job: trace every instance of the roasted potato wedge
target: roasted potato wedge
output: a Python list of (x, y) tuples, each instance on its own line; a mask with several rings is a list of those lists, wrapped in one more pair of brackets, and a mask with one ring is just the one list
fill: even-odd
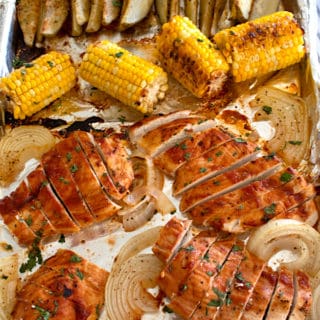
[(148, 14), (153, 4), (153, 0), (145, 0), (141, 1), (137, 0), (127, 0), (123, 2), (123, 4), (120, 19), (119, 28), (120, 32), (132, 26), (145, 18)]
[(26, 45), (32, 47), (34, 43), (40, 14), (40, 10), (39, 9), (41, 4), (41, 0), (27, 1), (29, 0), (20, 0), (17, 6), (17, 18), (23, 34), (24, 41)]
[(80, 26), (77, 20), (76, 15), (76, 0), (71, 0), (71, 33), (70, 31), (71, 36), (80, 36), (82, 33), (82, 26)]
[(198, 19), (198, 0), (185, 0), (185, 15), (196, 25), (197, 25)]
[(122, 5), (122, 1), (108, 0), (103, 0), (103, 4), (102, 21), (102, 25), (106, 26), (113, 22), (113, 21), (117, 19), (120, 13)]
[(52, 36), (56, 35), (61, 28), (66, 19), (68, 15), (69, 9), (69, 0), (45, 0), (44, 4), (43, 13), (43, 18), (41, 26), (41, 34), (45, 36)]
[(211, 25), (212, 23), (213, 13), (215, 2), (214, 0), (200, 0), (200, 30), (207, 36), (211, 35), (210, 34)]
[(252, 8), (251, 10), (249, 19), (252, 20), (260, 17), (266, 15), (270, 14), (276, 11), (277, 11), (278, 5), (279, 7), (280, 0), (267, 1), (263, 0), (255, 0), (254, 2), (253, 0)]
[(218, 30), (218, 24), (223, 11), (224, 11), (225, 5), (226, 5), (225, 0), (216, 0), (214, 8), (213, 17), (212, 22), (210, 35), (213, 36)]
[(229, 3), (233, 0), (228, 0), (225, 2), (225, 6), (220, 17), (219, 18), (217, 28), (218, 29), (217, 31), (224, 29), (230, 28), (234, 23), (234, 21), (232, 17), (230, 7), (231, 3)]
[(92, 0), (90, 14), (88, 23), (86, 28), (86, 32), (96, 32), (100, 29), (102, 22), (103, 4), (103, 0)]
[(168, 11), (169, 4), (168, 0), (155, 0), (155, 4), (156, 10), (158, 14), (161, 25), (162, 24), (166, 23), (168, 20)]
[(90, 0), (75, 0), (75, 6), (76, 18), (79, 25), (81, 26), (87, 22), (88, 22), (90, 14)]
[(178, 15), (179, 15), (180, 11), (180, 1), (178, 0), (172, 0), (170, 1), (169, 12), (169, 21), (173, 16)]
[(233, 19), (238, 22), (244, 22), (248, 20), (252, 5), (253, 1), (254, 0), (232, 0), (231, 7), (231, 14)]

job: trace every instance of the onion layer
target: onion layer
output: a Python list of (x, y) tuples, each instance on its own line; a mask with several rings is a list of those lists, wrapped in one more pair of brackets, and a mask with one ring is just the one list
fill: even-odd
[(319, 249), (320, 245), (320, 234), (308, 224), (293, 220), (287, 219), (280, 219), (278, 220), (272, 220), (267, 223), (253, 232), (248, 241), (248, 249), (259, 257), (265, 260), (268, 260), (281, 251), (287, 250), (294, 254), (296, 258), (293, 261), (280, 263), (283, 265), (292, 270), (301, 270), (314, 277), (320, 269), (320, 253)]
[(147, 290), (153, 288), (157, 285), (156, 281), (163, 267), (162, 262), (152, 254), (138, 254), (143, 250), (154, 244), (159, 235), (160, 227), (155, 227), (133, 237), (122, 247), (113, 265), (106, 287), (106, 300), (105, 309), (102, 315), (101, 319), (116, 320), (141, 319), (141, 316), (146, 313), (156, 313), (159, 309), (159, 301)]
[(18, 280), (18, 255), (17, 254), (6, 257), (0, 259), (0, 310), (2, 313), (2, 315), (0, 311), (0, 319), (10, 319), (11, 317), (10, 315), (14, 307), (15, 301), (17, 284)]
[(275, 134), (271, 140), (267, 141), (266, 146), (270, 152), (275, 152), (285, 160), (289, 164), (295, 167), (297, 167), (306, 156), (308, 152), (310, 133), (310, 122), (308, 114), (308, 109), (306, 103), (300, 98), (296, 96), (271, 87), (261, 87), (258, 91), (255, 100), (250, 103), (252, 107), (257, 108), (254, 121), (269, 121), (275, 130)]
[(7, 186), (14, 181), (18, 174), (23, 169), (26, 162), (31, 159), (40, 159), (42, 155), (53, 147), (56, 141), (54, 137), (49, 130), (41, 126), (21, 126), (15, 128), (8, 132), (6, 134), (0, 141), (0, 157), (2, 164), (0, 167), (0, 185)]

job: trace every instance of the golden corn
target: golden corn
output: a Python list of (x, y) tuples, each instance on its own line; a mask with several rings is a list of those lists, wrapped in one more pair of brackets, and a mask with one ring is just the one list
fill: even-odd
[(167, 80), (167, 74), (159, 67), (148, 61), (134, 55), (118, 45), (107, 40), (105, 40), (89, 46), (81, 64), (79, 72), (81, 77), (92, 85), (114, 97), (123, 103), (136, 109), (143, 113), (151, 113), (156, 103), (165, 96), (165, 92), (168, 88)]
[(5, 97), (9, 111), (12, 111), (15, 119), (25, 119), (26, 116), (30, 116), (39, 111), (64, 94), (72, 88), (76, 82), (76, 71), (70, 59), (69, 55), (53, 51), (39, 57), (30, 63), (26, 63), (23, 67), (15, 70), (11, 73), (7, 77), (0, 79), (0, 93)]
[(179, 82), (196, 96), (200, 98), (205, 96), (212, 97), (218, 95), (223, 90), (227, 77), (229, 67), (225, 59), (219, 50), (216, 50), (215, 45), (186, 17), (178, 16), (174, 16), (169, 22), (164, 24), (161, 31), (157, 37), (157, 46), (161, 56), (161, 61), (164, 66)]
[(228, 62), (231, 66), (231, 72), (236, 82), (242, 81), (266, 74), (266, 73), (278, 70), (299, 62), (305, 54), (303, 31), (294, 18), (292, 13), (284, 11), (280, 11), (270, 15), (266, 16), (220, 31), (214, 36), (214, 40)]

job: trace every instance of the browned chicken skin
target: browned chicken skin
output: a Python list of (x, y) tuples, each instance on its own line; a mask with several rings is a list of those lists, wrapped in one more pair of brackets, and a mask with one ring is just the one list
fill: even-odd
[[(248, 251), (246, 247), (246, 242), (232, 235), (218, 234), (216, 238), (201, 256), (193, 244), (207, 241), (208, 234), (202, 231), (192, 240), (187, 244), (183, 244), (178, 251), (174, 253), (171, 262), (167, 263), (158, 280), (160, 288), (169, 299), (168, 307), (183, 319), (204, 320), (220, 319), (225, 320), (233, 319), (256, 320), (305, 319), (311, 310), (311, 294), (312, 290), (308, 276), (299, 270), (293, 272), (283, 267), (278, 270), (274, 271), (263, 261)], [(171, 223), (169, 222), (166, 227), (167, 233), (160, 233), (160, 237), (165, 237), (169, 230)], [(164, 239), (159, 239), (157, 244), (166, 243)]]

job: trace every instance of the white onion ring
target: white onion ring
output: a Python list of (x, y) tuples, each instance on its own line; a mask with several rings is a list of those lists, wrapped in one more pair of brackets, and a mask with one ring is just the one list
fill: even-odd
[(163, 266), (158, 258), (151, 254), (141, 254), (130, 258), (121, 264), (115, 271), (110, 273), (106, 288), (106, 309), (109, 320), (116, 320), (141, 319), (141, 316), (145, 313), (153, 313), (158, 312), (159, 303), (146, 289), (156, 287), (156, 280), (162, 270)]
[(297, 258), (293, 261), (281, 263), (281, 264), (292, 270), (301, 270), (314, 277), (320, 270), (320, 253), (319, 249), (320, 245), (320, 234), (313, 228), (309, 225), (295, 220), (285, 219), (280, 219), (278, 220), (272, 220), (254, 231), (250, 237), (247, 245), (248, 249), (256, 255), (264, 260), (268, 260), (277, 253), (286, 250), (293, 252)]
[(130, 239), (120, 250), (114, 262), (112, 268), (112, 272), (125, 261), (130, 258), (147, 248), (152, 246), (156, 241), (158, 239), (161, 228), (159, 225), (158, 227), (154, 227), (143, 232), (138, 234)]
[(123, 216), (123, 226), (125, 231), (132, 231), (137, 229), (147, 223), (153, 216), (156, 210), (156, 206), (154, 200), (149, 200), (151, 201), (146, 200), (146, 201), (141, 202), (140, 206), (137, 206), (135, 210), (131, 211), (124, 215)]
[(13, 182), (21, 170), (23, 169), (26, 162), (31, 159), (40, 159), (42, 155), (53, 147), (56, 142), (55, 138), (49, 130), (41, 126), (19, 126), (6, 133), (6, 134), (0, 141), (0, 157), (2, 165), (0, 167), (0, 185), (6, 186)]
[(157, 188), (151, 186), (148, 190), (149, 194), (156, 200), (156, 207), (157, 211), (163, 214), (168, 214), (173, 213), (176, 211), (176, 207), (174, 205), (171, 201), (163, 191)]

